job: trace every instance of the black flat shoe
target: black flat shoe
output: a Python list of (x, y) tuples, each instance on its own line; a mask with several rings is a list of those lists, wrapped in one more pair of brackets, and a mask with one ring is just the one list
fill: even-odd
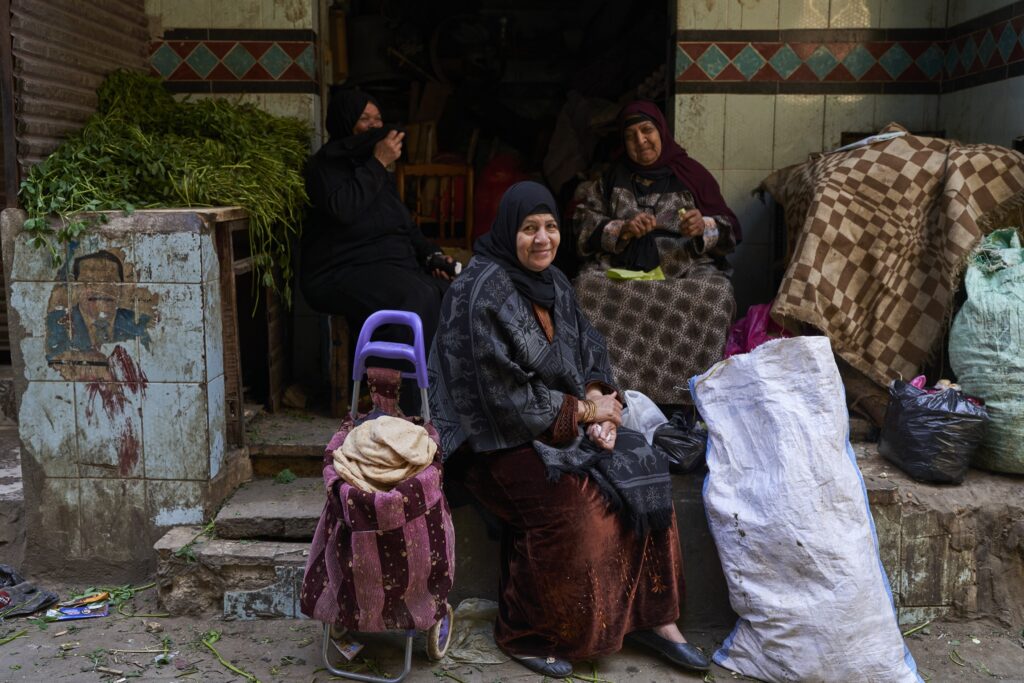
[(534, 672), (550, 678), (561, 679), (567, 678), (573, 674), (573, 667), (569, 661), (553, 657), (526, 656), (516, 655), (510, 653), (506, 653), (514, 660)]
[(706, 671), (710, 669), (710, 661), (698, 648), (688, 643), (677, 643), (664, 638), (649, 630), (631, 632), (627, 637), (630, 641), (640, 644), (658, 653), (676, 665), (687, 669), (699, 671)]

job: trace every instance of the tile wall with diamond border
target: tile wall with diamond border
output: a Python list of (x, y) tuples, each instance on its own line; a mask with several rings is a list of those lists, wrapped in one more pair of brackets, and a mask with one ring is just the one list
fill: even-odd
[(945, 93), (1024, 75), (1024, 2), (1017, 2), (949, 28), (904, 29), (678, 30), (675, 67), (677, 93), (714, 92), (780, 94), (876, 93), (880, 94)]
[(173, 92), (212, 93), (315, 93), (319, 90), (315, 46), (315, 32), (305, 29), (200, 29), (185, 28), (167, 30), (160, 39), (151, 41), (149, 63), (151, 73), (163, 79), (166, 87)]

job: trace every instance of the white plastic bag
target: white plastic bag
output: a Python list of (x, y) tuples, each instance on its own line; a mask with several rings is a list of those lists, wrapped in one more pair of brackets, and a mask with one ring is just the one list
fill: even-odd
[(704, 503), (729, 588), (731, 606), (740, 617), (734, 630), (714, 656), (715, 662), (738, 673), (767, 681), (847, 681), (897, 683), (921, 681), (899, 629), (887, 580), (880, 561), (876, 536), (861, 475), (848, 440), (849, 420), (840, 376), (826, 336), (770, 341), (749, 353), (724, 360), (690, 381), (690, 390), (709, 429)]
[(668, 419), (652, 400), (641, 392), (633, 390), (625, 390), (624, 395), (626, 407), (622, 413), (622, 427), (630, 429), (643, 434), (648, 444), (652, 444), (655, 430), (660, 426), (668, 422)]

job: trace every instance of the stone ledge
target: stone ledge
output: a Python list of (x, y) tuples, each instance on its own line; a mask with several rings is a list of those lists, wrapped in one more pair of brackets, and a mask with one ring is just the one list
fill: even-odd
[[(874, 444), (854, 444), (877, 530), (881, 559), (891, 583), (901, 622), (914, 625), (935, 617), (962, 618), (994, 617), (1007, 624), (1024, 621), (1024, 586), (1018, 581), (1024, 570), (1024, 477), (1007, 477), (971, 469), (963, 486), (940, 486), (915, 482), (880, 457)], [(291, 541), (200, 539), (193, 545), (196, 562), (190, 564), (172, 554), (199, 533), (198, 526), (173, 529), (157, 544), (161, 600), (174, 613), (193, 613), (207, 609), (222, 609), (225, 594), (288, 584), (281, 568), (303, 567), (311, 538), (323, 506), (324, 495), (320, 478), (307, 478), (282, 486), (263, 479), (248, 484), (223, 510), (217, 527), (265, 537), (281, 532)], [(732, 625), (734, 618), (715, 545), (708, 528), (701, 494), (703, 475), (674, 477), (674, 496), (683, 553), (688, 598), (683, 620), (686, 628)], [(480, 516), (468, 505), (453, 510), (456, 535), (457, 572), (450, 600), (453, 604), (466, 597), (495, 597), (497, 591), (499, 544), (489, 538)], [(267, 604), (288, 604), (276, 598)]]

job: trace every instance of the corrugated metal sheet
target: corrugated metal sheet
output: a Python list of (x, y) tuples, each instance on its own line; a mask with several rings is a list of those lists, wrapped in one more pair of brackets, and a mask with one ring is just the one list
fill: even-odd
[(143, 0), (11, 0), (11, 29), (13, 48), (17, 122), (18, 159), (23, 173), (57, 147), (63, 138), (77, 130), (96, 109), (95, 90), (106, 74), (119, 68), (146, 70), (149, 36)]

